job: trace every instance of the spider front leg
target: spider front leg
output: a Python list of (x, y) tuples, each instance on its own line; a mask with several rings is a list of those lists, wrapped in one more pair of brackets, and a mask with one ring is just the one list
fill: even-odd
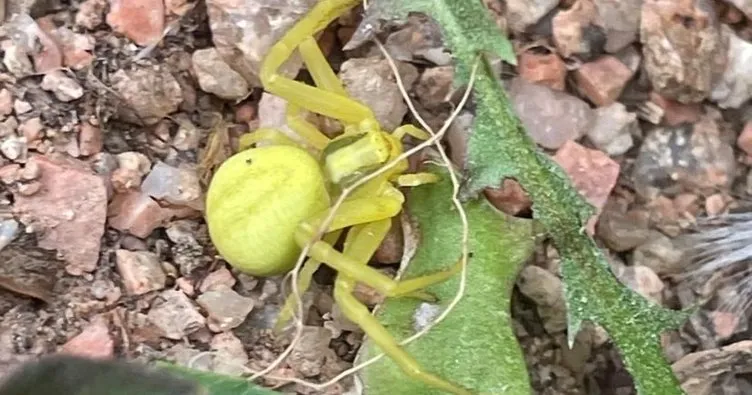
[[(311, 41), (314, 35), (326, 28), (332, 21), (350, 9), (360, 4), (361, 0), (321, 0), (303, 17), (270, 49), (261, 66), (260, 79), (266, 91), (285, 99), (294, 106), (336, 119), (348, 124), (358, 124), (364, 120), (374, 120), (375, 117), (371, 109), (346, 95), (331, 69), (317, 44)], [(311, 86), (280, 75), (278, 71), (297, 48), (300, 52), (306, 65), (318, 87)]]

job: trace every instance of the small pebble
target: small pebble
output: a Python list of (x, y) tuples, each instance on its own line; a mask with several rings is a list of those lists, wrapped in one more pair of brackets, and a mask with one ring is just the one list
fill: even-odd
[(562, 281), (555, 275), (544, 269), (537, 266), (525, 266), (518, 277), (517, 283), (521, 293), (528, 297), (536, 304), (539, 314), (544, 321), (543, 324), (547, 332), (554, 333), (562, 331), (566, 329), (566, 307), (564, 298)]
[(708, 98), (714, 85), (720, 80), (727, 64), (728, 38), (723, 35), (711, 0), (698, 0), (690, 2), (668, 2), (657, 0), (645, 0), (641, 10), (641, 29), (640, 36), (644, 61), (643, 67), (654, 89), (667, 98), (684, 103), (698, 103)]
[(254, 103), (250, 102), (246, 102), (239, 105), (235, 108), (235, 113), (234, 117), (236, 123), (248, 123), (256, 118), (256, 107)]
[(204, 327), (206, 320), (199, 312), (188, 297), (182, 292), (178, 290), (169, 290), (161, 293), (159, 297), (153, 302), (152, 306), (147, 315), (149, 321), (161, 330), (163, 336), (169, 339), (180, 340)]
[(198, 297), (195, 301), (208, 312), (209, 319), (208, 323), (209, 329), (215, 332), (223, 332), (234, 328), (243, 323), (248, 315), (254, 307), (254, 300), (240, 295), (226, 285), (219, 285), (205, 292)]
[(740, 107), (752, 97), (752, 77), (748, 71), (748, 67), (752, 59), (752, 43), (749, 42), (737, 36), (733, 30), (727, 26), (723, 26), (724, 34), (729, 37), (728, 60), (728, 65), (724, 73), (720, 82), (714, 85), (710, 99), (717, 103), (720, 108), (731, 108), (736, 109)]
[(550, 51), (537, 50), (534, 48), (526, 51), (521, 54), (518, 59), (518, 67), (519, 75), (527, 81), (540, 84), (559, 91), (564, 91), (567, 72), (566, 65), (559, 55)]
[(496, 208), (507, 214), (515, 216), (530, 208), (532, 204), (531, 199), (517, 181), (510, 179), (504, 179), (500, 188), (488, 188), (484, 189), (484, 194), (491, 204)]
[(640, 22), (640, 10), (643, 0), (594, 0), (601, 22), (605, 29), (606, 35), (606, 41), (605, 48), (606, 52), (611, 53), (617, 52), (631, 44), (637, 40), (639, 34)]
[(195, 289), (193, 285), (190, 280), (185, 277), (178, 277), (175, 282), (179, 289), (189, 296), (193, 296), (195, 293)]
[(106, 19), (107, 24), (115, 31), (124, 35), (139, 45), (144, 46), (154, 43), (161, 38), (164, 29), (165, 19), (164, 1), (160, 0), (111, 0), (109, 10)]
[(148, 196), (140, 192), (134, 191), (115, 195), (108, 208), (108, 222), (109, 226), (115, 229), (128, 232), (136, 237), (145, 238), (149, 236), (155, 229), (164, 225), (168, 218), (167, 214), (158, 203)]
[(248, 363), (249, 359), (242, 341), (235, 336), (231, 331), (214, 335), (210, 344), (210, 348), (215, 352), (213, 362), (212, 371), (219, 374), (234, 376), (240, 376), (246, 372), (244, 366)]
[(84, 156), (89, 156), (94, 155), (102, 151), (103, 147), (103, 136), (100, 128), (91, 124), (88, 122), (82, 122), (79, 134), (79, 144), (80, 154)]
[(137, 171), (140, 176), (146, 175), (150, 171), (151, 167), (151, 162), (147, 156), (142, 153), (130, 151), (117, 154), (116, 159), (117, 159), (119, 168)]
[(0, 116), (6, 116), (11, 114), (13, 110), (13, 96), (9, 90), (2, 88), (4, 89), (0, 89)]
[(630, 250), (646, 242), (650, 236), (649, 227), (649, 219), (648, 215), (639, 215), (642, 213), (636, 210), (626, 213), (622, 213), (615, 205), (607, 204), (600, 216), (596, 229), (599, 238), (603, 240), (608, 247), (614, 251), (621, 252)]
[(24, 138), (9, 136), (0, 143), (0, 152), (2, 152), (5, 157), (11, 160), (24, 160), (27, 154), (28, 147)]
[(506, 3), (507, 18), (510, 29), (516, 32), (522, 32), (539, 21), (542, 17), (555, 8), (559, 2), (558, 0), (508, 0)]
[(671, 239), (660, 232), (656, 231), (651, 231), (646, 243), (639, 246), (635, 249), (632, 257), (633, 265), (639, 265), (647, 267), (651, 269), (658, 275), (663, 275), (679, 273), (687, 263), (682, 258), (682, 252), (679, 248), (675, 246)]
[(602, 107), (610, 105), (614, 103), (620, 95), (628, 81), (632, 78), (633, 74), (631, 70), (614, 56), (607, 55), (602, 56), (595, 60), (584, 64), (573, 73), (579, 89), (586, 97), (598, 107)]
[(620, 165), (601, 151), (589, 149), (569, 140), (557, 151), (553, 158), (565, 171), (580, 194), (595, 208), (596, 212), (588, 222), (586, 228), (590, 235), (595, 234), (595, 224), (615, 185), (620, 173)]
[(116, 263), (120, 274), (127, 292), (131, 295), (141, 295), (153, 291), (160, 290), (165, 286), (166, 276), (161, 266), (159, 258), (156, 254), (146, 251), (131, 251), (120, 249), (116, 251)]
[(21, 195), (26, 196), (30, 196), (38, 192), (41, 188), (41, 183), (34, 181), (33, 182), (25, 183), (18, 185), (18, 193)]
[[(379, 56), (365, 58), (354, 58), (346, 60), (342, 65), (339, 75), (347, 92), (353, 97), (372, 109), (378, 121), (385, 130), (391, 131), (402, 124), (402, 120), (408, 110), (392, 72), (386, 60)], [(404, 86), (409, 87), (418, 79), (418, 72), (416, 68), (408, 63), (398, 62), (398, 66)]]
[(80, 98), (84, 95), (83, 87), (75, 80), (67, 76), (62, 71), (57, 70), (46, 73), (40, 86), (42, 89), (53, 92), (56, 98), (64, 102), (69, 102)]
[(632, 171), (635, 189), (641, 196), (650, 199), (660, 193), (670, 196), (683, 192), (693, 192), (699, 190), (715, 190), (719, 188), (728, 188), (733, 181), (737, 165), (734, 156), (733, 147), (721, 138), (721, 133), (715, 121), (706, 116), (699, 122), (691, 125), (685, 124), (674, 127), (656, 128), (649, 132), (642, 143)]
[(201, 293), (206, 292), (220, 286), (224, 286), (232, 288), (235, 285), (236, 281), (229, 270), (223, 267), (206, 276), (201, 283), (199, 289)]
[(76, 356), (93, 359), (102, 359), (106, 360), (111, 359), (114, 355), (114, 341), (111, 335), (107, 320), (101, 316), (98, 316), (77, 335), (69, 340), (62, 346), (61, 353)]
[(141, 190), (148, 195), (156, 199), (161, 199), (176, 205), (182, 205), (191, 207), (199, 210), (203, 209), (202, 191), (199, 178), (195, 169), (179, 168), (170, 166), (161, 161), (156, 163), (154, 167), (144, 180), (141, 186)]
[(5, 137), (15, 135), (17, 130), (19, 126), (16, 118), (12, 116), (8, 116), (4, 121), (0, 122), (0, 137)]
[(39, 177), (41, 173), (41, 169), (36, 161), (32, 161), (27, 163), (21, 171), (20, 175), (21, 179), (29, 181), (30, 180), (34, 180)]
[(599, 20), (598, 9), (592, 0), (580, 0), (575, 2), (573, 6), (568, 9), (559, 11), (553, 18), (551, 22), (553, 33), (553, 40), (560, 54), (566, 59), (574, 56), (586, 61), (591, 59), (603, 52), (607, 39), (606, 34)]
[(104, 14), (108, 6), (108, 0), (86, 0), (80, 3), (78, 12), (75, 17), (75, 24), (90, 30), (93, 30), (104, 22)]
[(634, 144), (633, 136), (639, 134), (639, 126), (636, 114), (628, 112), (623, 104), (617, 102), (604, 107), (597, 108), (595, 112), (596, 116), (594, 123), (587, 133), (588, 139), (594, 144), (596, 148), (605, 152), (610, 156), (617, 156), (626, 153)]
[(32, 110), (32, 107), (30, 103), (26, 101), (16, 99), (14, 102), (14, 112), (18, 115), (24, 114)]
[[(139, 125), (143, 123), (147, 125), (154, 125), (171, 113), (177, 110), (184, 98), (182, 87), (166, 66), (143, 67), (126, 70), (122, 69), (115, 72), (111, 77), (112, 86), (125, 102), (122, 111), (118, 115), (122, 120)], [(161, 7), (162, 1), (158, 1)]]
[(34, 73), (34, 67), (25, 50), (18, 45), (10, 45), (10, 46), (3, 48), (4, 52), (3, 63), (7, 68), (10, 73), (19, 78), (25, 77)]
[(236, 100), (244, 98), (249, 93), (249, 86), (245, 79), (225, 62), (216, 48), (206, 48), (194, 51), (192, 57), (193, 69), (197, 77), (199, 85), (203, 91), (213, 94), (225, 100)]
[(518, 76), (509, 83), (508, 91), (517, 113), (528, 133), (537, 144), (549, 149), (559, 149), (566, 141), (578, 139), (590, 129), (595, 115), (593, 111), (586, 102), (569, 94), (540, 85), (528, 82)]

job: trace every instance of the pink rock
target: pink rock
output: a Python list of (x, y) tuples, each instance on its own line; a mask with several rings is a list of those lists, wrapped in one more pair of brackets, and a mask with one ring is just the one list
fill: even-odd
[(591, 204), (596, 208), (597, 212), (588, 222), (587, 229), (590, 235), (594, 235), (594, 227), (601, 212), (618, 178), (620, 169), (620, 165), (602, 152), (586, 148), (572, 141), (568, 141), (558, 150), (553, 158), (564, 170), (569, 176), (575, 187), (585, 198)]
[(507, 214), (514, 216), (531, 207), (532, 202), (527, 194), (517, 181), (510, 179), (505, 179), (502, 183), (500, 188), (486, 188), (484, 191), (485, 196), (493, 206)]
[[(211, 35), (214, 45), (228, 64), (245, 78), (252, 87), (261, 87), (259, 77), (261, 62), (273, 44), (283, 36), (292, 26), (316, 4), (317, 0), (277, 0), (273, 1), (243, 0), (207, 0), (206, 11), (210, 21)], [(296, 53), (280, 68), (280, 74), (289, 77), (295, 76), (301, 68), (302, 58)]]
[(20, 177), (21, 172), (21, 168), (19, 164), (13, 163), (0, 167), (0, 180), (6, 184), (10, 184), (16, 182)]
[(730, 312), (718, 311), (714, 311), (709, 314), (713, 325), (713, 328), (717, 336), (721, 338), (727, 338), (733, 335), (741, 319), (735, 314)]
[(108, 208), (108, 217), (109, 224), (112, 228), (123, 231), (127, 231), (136, 237), (145, 238), (154, 230), (159, 227), (164, 225), (167, 219), (163, 210), (158, 203), (148, 196), (139, 192), (127, 192), (129, 193), (118, 194), (114, 197)]
[(53, 20), (49, 16), (37, 19), (37, 23), (40, 29), (37, 36), (41, 44), (41, 49), (33, 54), (35, 70), (38, 73), (43, 73), (61, 68), (63, 64), (63, 55), (59, 43), (49, 32), (55, 28)]
[(195, 288), (191, 281), (192, 280), (189, 280), (185, 277), (181, 277), (177, 279), (176, 278), (175, 282), (179, 289), (185, 293), (186, 295), (191, 296), (195, 293)]
[(50, 44), (56, 45), (57, 51), (56, 56), (60, 57), (59, 61), (65, 66), (79, 70), (89, 65), (95, 56), (89, 51), (93, 51), (95, 43), (93, 38), (82, 34), (75, 33), (65, 26), (57, 27), (50, 17), (46, 16), (37, 21)]
[(705, 209), (708, 216), (717, 216), (722, 214), (728, 207), (731, 202), (734, 200), (721, 193), (717, 193), (707, 197), (705, 201)]
[(111, 175), (111, 182), (115, 191), (121, 193), (125, 193), (131, 190), (138, 190), (141, 183), (141, 176), (138, 171), (121, 167), (115, 170)]
[(110, 0), (110, 10), (106, 18), (107, 23), (116, 31), (124, 35), (139, 45), (145, 46), (153, 43), (161, 38), (164, 28), (164, 4), (162, 0)]
[(541, 54), (543, 53), (537, 53), (532, 50), (528, 50), (519, 55), (518, 68), (520, 76), (528, 81), (541, 84), (557, 90), (563, 91), (565, 87), (565, 79), (567, 72), (566, 66), (563, 60), (555, 53)]
[(182, 16), (195, 6), (195, 3), (192, 3), (187, 0), (164, 0), (165, 8), (170, 12), (176, 15)]
[(517, 76), (509, 82), (508, 91), (517, 113), (527, 132), (536, 143), (548, 149), (557, 149), (568, 140), (576, 140), (585, 134), (591, 127), (595, 119), (595, 113), (586, 102), (565, 92), (554, 90), (545, 86), (529, 82)]
[(684, 123), (694, 123), (699, 121), (702, 114), (702, 107), (700, 103), (683, 103), (669, 99), (654, 91), (650, 95), (651, 101), (661, 107), (664, 113), (661, 122), (661, 124), (669, 126), (675, 126)]
[(84, 121), (81, 125), (81, 129), (79, 135), (79, 144), (80, 154), (84, 156), (90, 156), (99, 153), (103, 147), (103, 136), (100, 128)]
[(204, 204), (203, 193), (197, 171), (192, 167), (180, 168), (167, 165), (163, 162), (159, 161), (153, 167), (141, 184), (141, 190), (146, 194), (152, 197), (176, 206), (186, 206), (198, 210), (203, 210)]
[(105, 318), (101, 316), (97, 316), (82, 332), (65, 343), (60, 352), (66, 354), (95, 359), (109, 359), (113, 357), (114, 353), (114, 342), (109, 332), (108, 324)]
[(256, 118), (256, 104), (248, 102), (238, 105), (235, 109), (235, 121), (239, 123), (246, 123), (250, 122)]
[(119, 272), (123, 280), (124, 285), (129, 294), (134, 295), (141, 295), (153, 291), (162, 289), (166, 281), (166, 276), (163, 270), (158, 256), (152, 252), (146, 251), (131, 251), (119, 248), (116, 252), (116, 261)]
[(6, 89), (2, 89), (0, 92), (0, 116), (6, 116), (11, 114), (13, 110), (13, 98), (11, 92)]
[(208, 291), (220, 285), (225, 285), (231, 288), (236, 284), (236, 280), (228, 269), (223, 267), (206, 276), (199, 286), (199, 290), (203, 293)]
[(615, 57), (610, 55), (606, 55), (601, 57), (594, 61), (583, 64), (574, 74), (579, 90), (592, 102), (600, 107), (607, 106), (615, 102), (623, 90), (628, 81), (632, 78), (633, 74), (629, 68)]
[(73, 275), (80, 275), (94, 270), (98, 264), (101, 239), (104, 233), (107, 210), (107, 193), (104, 180), (90, 170), (88, 165), (81, 161), (60, 155), (50, 156), (32, 155), (28, 162), (39, 166), (41, 189), (31, 196), (15, 195), (14, 211), (26, 225), (32, 226), (39, 234), (38, 244), (41, 248), (57, 250), (68, 263), (66, 267), (67, 272)]
[(722, 78), (728, 62), (728, 38), (723, 34), (715, 8), (710, 0), (678, 1), (644, 0), (641, 9), (640, 38), (644, 60), (642, 67), (653, 88), (666, 97), (684, 103), (700, 103), (709, 97), (713, 88)]
[(752, 156), (752, 121), (748, 121), (745, 125), (737, 140), (737, 145), (748, 155)]
[(75, 18), (75, 23), (80, 26), (92, 30), (104, 22), (104, 13), (107, 8), (108, 0), (86, 0), (79, 4), (79, 10)]
[(568, 9), (559, 11), (552, 19), (551, 23), (553, 40), (559, 52), (564, 58), (568, 58), (577, 55), (584, 59), (589, 59), (594, 55), (602, 51), (605, 40), (597, 32), (601, 28), (598, 13), (598, 9), (592, 0), (578, 0)]
[(135, 67), (131, 69), (121, 69), (112, 74), (111, 79), (112, 87), (118, 92), (125, 104), (123, 109), (118, 114), (120, 118), (130, 123), (151, 125), (155, 124), (172, 112), (177, 110), (183, 99), (183, 91), (180, 84), (167, 67), (159, 65), (152, 67)]
[(18, 128), (19, 133), (25, 137), (28, 143), (39, 141), (42, 137), (42, 133), (44, 128), (40, 117), (36, 117), (25, 120)]

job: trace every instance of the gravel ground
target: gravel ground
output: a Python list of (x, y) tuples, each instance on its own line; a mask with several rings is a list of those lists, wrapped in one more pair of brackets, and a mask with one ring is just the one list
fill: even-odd
[[(272, 43), (316, 1), (281, 0), (265, 6), (255, 0), (66, 0), (32, 1), (0, 0), (6, 21), (0, 28), (0, 257), (0, 376), (23, 362), (54, 353), (148, 361), (165, 358), (185, 365), (203, 350), (217, 353), (197, 360), (198, 367), (228, 374), (240, 374), (243, 366), (262, 369), (290, 343), (270, 332), (282, 298), (282, 277), (256, 278), (238, 272), (217, 256), (202, 218), (204, 193), (212, 170), (236, 149), (239, 135), (259, 127), (285, 128), (285, 102), (261, 91), (257, 73), (260, 61)], [(752, 2), (744, 0), (713, 1), (605, 0), (486, 0), (501, 30), (512, 38), (519, 65), (501, 69), (504, 84), (532, 139), (564, 168), (580, 191), (600, 212), (588, 226), (621, 281), (657, 303), (676, 309), (699, 303), (701, 307), (684, 327), (663, 337), (666, 353), (689, 395), (752, 393), (752, 329), (749, 325), (750, 274), (742, 261), (708, 273), (695, 273), (680, 238), (701, 218), (747, 209), (752, 187), (752, 75), (746, 70), (752, 55)], [(543, 243), (522, 272), (512, 302), (516, 326), (537, 394), (632, 394), (635, 389), (613, 346), (600, 328), (585, 328), (571, 351), (566, 345), (565, 314), (555, 248)], [(437, 28), (430, 20), (416, 15), (383, 36), (419, 111), (432, 127), (441, 125), (462, 95), (451, 86), (453, 69)], [(303, 339), (291, 357), (272, 373), (279, 376), (325, 381), (351, 366), (363, 334), (343, 321), (331, 297), (333, 272), (322, 268), (305, 299), (307, 314)], [(327, 27), (318, 41), (351, 95), (373, 108), (383, 127), (390, 129), (412, 120), (386, 61), (373, 44), (342, 51), (360, 22), (361, 8)], [(495, 206), (511, 215), (530, 216), (530, 201), (516, 182), (509, 180), (485, 193)], [(386, 272), (393, 273), (402, 253), (402, 239), (395, 225), (374, 259)], [(473, 116), (469, 108), (455, 122), (446, 139), (454, 160), (462, 161), (463, 143)], [(309, 116), (327, 135), (339, 132), (331, 121)], [(295, 58), (284, 69), (290, 76), (300, 71), (301, 61)], [(360, 289), (359, 298), (375, 303), (379, 296)], [(298, 385), (286, 385), (290, 393), (316, 393)], [(349, 389), (347, 380), (326, 393), (342, 393)], [(304, 69), (299, 78), (311, 80)]]

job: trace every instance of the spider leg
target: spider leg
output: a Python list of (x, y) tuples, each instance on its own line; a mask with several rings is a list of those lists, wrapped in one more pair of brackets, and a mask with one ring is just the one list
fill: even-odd
[[(401, 347), (398, 342), (387, 330), (370, 312), (367, 307), (357, 300), (353, 295), (353, 291), (356, 281), (347, 275), (339, 274), (335, 282), (334, 297), (336, 302), (346, 317), (361, 327), (366, 335), (380, 347), (382, 351), (396, 363), (407, 375), (428, 385), (455, 394), (470, 394), (470, 392), (431, 373), (424, 371), (419, 362)], [(362, 262), (367, 262), (378, 247), (391, 225), (391, 221), (387, 218), (378, 221), (353, 227), (348, 234), (344, 250), (344, 254)]]
[(400, 175), (396, 178), (396, 182), (400, 187), (413, 186), (417, 186), (425, 184), (438, 182), (440, 178), (435, 174), (428, 172), (420, 172), (422, 173), (404, 174)]
[[(321, 262), (312, 258), (308, 258), (304, 263), (298, 275), (298, 291), (301, 296), (309, 287), (313, 276), (316, 271), (320, 266)], [(290, 294), (285, 301), (279, 314), (274, 328), (274, 332), (279, 333), (292, 316), (295, 306), (296, 301), (294, 295)], [(324, 241), (330, 244), (334, 244), (339, 238), (343, 230), (338, 230), (328, 234), (323, 237)]]
[[(302, 57), (317, 87), (324, 90), (337, 94), (343, 97), (349, 97), (338, 78), (330, 66), (317, 42), (311, 35), (302, 39), (298, 46), (298, 50)], [(301, 107), (293, 102), (288, 102), (286, 117), (288, 126), (305, 139), (316, 149), (321, 150), (330, 142), (329, 138), (321, 132), (311, 123), (305, 119), (306, 114)]]
[[(287, 100), (293, 106), (339, 120), (346, 124), (358, 124), (362, 121), (375, 119), (373, 111), (363, 104), (343, 94), (330, 80), (333, 75), (325, 58), (317, 53), (312, 44), (306, 42), (346, 11), (360, 4), (360, 0), (322, 0), (317, 3), (308, 14), (303, 17), (270, 49), (261, 66), (260, 77), (265, 89), (269, 92)], [(322, 87), (311, 86), (278, 74), (278, 70), (291, 55), (295, 49), (300, 49), (302, 55), (317, 84), (321, 83)]]
[(246, 133), (239, 138), (239, 151), (245, 150), (262, 141), (271, 143), (275, 145), (290, 145), (297, 146), (298, 144), (283, 133), (276, 129), (263, 127), (265, 128), (259, 128), (251, 133)]
[[(337, 270), (339, 275), (343, 274), (374, 289), (387, 297), (412, 296), (419, 295), (418, 291), (451, 278), (461, 270), (461, 261), (447, 270), (405, 280), (396, 281), (372, 267), (366, 266), (357, 260), (336, 250), (331, 244), (320, 240), (313, 242), (309, 250), (309, 256)], [(342, 203), (327, 232), (352, 226), (390, 218), (398, 214), (401, 209), (402, 201), (393, 197), (380, 196), (376, 197), (353, 199)], [(295, 237), (298, 244), (303, 246), (313, 239), (316, 231), (328, 216), (330, 209), (301, 224), (296, 233)]]
[(319, 131), (317, 127), (306, 119), (306, 112), (298, 105), (288, 101), (286, 112), (286, 120), (288, 127), (304, 139), (311, 146), (320, 151), (324, 149), (331, 140), (326, 135)]
[(420, 140), (427, 140), (431, 137), (429, 133), (415, 126), (410, 124), (406, 124), (398, 127), (392, 132), (393, 136), (399, 140), (401, 140), (405, 135), (409, 135), (414, 137)]

